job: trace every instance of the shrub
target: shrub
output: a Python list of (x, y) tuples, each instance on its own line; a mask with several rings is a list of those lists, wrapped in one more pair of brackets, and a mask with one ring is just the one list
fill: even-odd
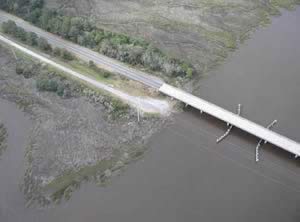
[(61, 49), (57, 47), (55, 49), (54, 47), (53, 54), (54, 56), (59, 57), (61, 56)]
[(37, 45), (37, 41), (38, 37), (36, 33), (30, 32), (29, 31), (26, 35), (26, 40), (27, 44), (32, 45), (30, 46), (35, 46)]
[(31, 64), (29, 64), (25, 62), (22, 60), (18, 60), (17, 64), (16, 65), (16, 73), (19, 75), (23, 75), (26, 79), (27, 77), (27, 79), (32, 77), (36, 75), (37, 73), (37, 67), (35, 65)]
[(40, 49), (46, 51), (52, 51), (52, 47), (51, 46), (45, 38), (41, 37), (39, 37), (37, 41), (37, 44)]
[(58, 88), (58, 84), (57, 81), (51, 79), (41, 78), (43, 79), (38, 79), (36, 82), (37, 89), (40, 91), (46, 91), (53, 92), (57, 92)]
[(71, 61), (75, 59), (75, 57), (68, 51), (64, 49), (62, 49), (61, 52), (61, 57), (65, 60)]
[(154, 47), (150, 46), (149, 46), (143, 55), (141, 59), (142, 59), (142, 63), (146, 66), (150, 67), (152, 70), (157, 71), (161, 70), (162, 69), (162, 65), (164, 58), (162, 56)]
[(91, 68), (95, 68), (95, 63), (94, 62), (90, 60), (89, 63), (89, 67)]
[(127, 104), (120, 100), (118, 100), (114, 98), (110, 98), (110, 103), (113, 109), (111, 112), (114, 119), (115, 118), (120, 117), (122, 115), (127, 112), (129, 108), (128, 104)]
[(108, 72), (105, 72), (104, 70), (103, 76), (104, 78), (108, 78), (112, 75)]
[(16, 72), (18, 75), (22, 75), (24, 70), (24, 67), (19, 65), (17, 65), (16, 68)]
[(3, 22), (2, 25), (2, 29), (4, 33), (8, 34), (12, 34), (16, 33), (17, 27), (16, 23), (14, 21), (10, 20), (6, 22)]
[(59, 85), (56, 92), (58, 96), (59, 95), (60, 96), (64, 96), (65, 88), (62, 84), (59, 84)]

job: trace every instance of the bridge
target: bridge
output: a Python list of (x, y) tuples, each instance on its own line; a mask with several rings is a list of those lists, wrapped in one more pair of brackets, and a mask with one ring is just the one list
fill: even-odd
[(199, 110), (217, 118), (229, 124), (247, 132), (257, 137), (289, 152), (296, 156), (300, 156), (300, 145), (298, 142), (294, 141), (267, 128), (259, 125), (249, 120), (244, 118), (237, 114), (235, 114), (216, 105), (202, 99), (184, 91), (167, 84), (163, 84), (159, 89), (160, 92), (178, 100)]
[[(259, 146), (262, 141), (266, 141), (295, 155), (300, 157), (300, 144), (265, 127), (259, 125), (238, 115), (184, 91), (169, 85), (165, 83), (160, 79), (145, 72), (140, 71), (120, 62), (100, 54), (92, 50), (78, 45), (38, 28), (27, 22), (17, 17), (0, 10), (0, 24), (8, 20), (12, 20), (27, 31), (35, 32), (39, 36), (45, 38), (53, 46), (63, 48), (69, 51), (81, 59), (88, 62), (93, 60), (96, 65), (112, 72), (125, 76), (125, 77), (139, 82), (147, 86), (158, 90), (162, 93), (178, 100), (199, 110), (217, 118), (232, 126), (234, 126), (251, 134), (261, 139)], [(23, 47), (15, 43), (11, 43), (12, 41), (6, 39), (6, 44), (7, 43), (13, 44), (14, 47), (20, 48)], [(33, 54), (28, 50), (23, 51), (28, 54)], [(65, 71), (66, 67), (57, 67)], [(84, 79), (84, 81), (91, 82), (91, 80)], [(3, 42), (5, 39), (2, 35), (2, 40)], [(42, 61), (47, 62), (44, 58)], [(37, 58), (41, 60), (40, 56)], [(71, 70), (69, 73), (73, 73)], [(95, 83), (99, 86), (99, 83)]]

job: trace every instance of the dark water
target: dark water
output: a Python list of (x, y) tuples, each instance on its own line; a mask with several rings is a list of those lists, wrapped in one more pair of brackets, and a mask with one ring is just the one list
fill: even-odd
[[(220, 144), (216, 145), (215, 140), (226, 128), (224, 124), (206, 115), (202, 116), (193, 109), (175, 116), (174, 123), (152, 138), (149, 144), (150, 149), (143, 160), (129, 166), (125, 173), (113, 180), (111, 185), (105, 188), (99, 188), (92, 184), (85, 184), (75, 193), (70, 201), (57, 207), (45, 210), (25, 209), (22, 205), (22, 194), (14, 187), (3, 187), (17, 197), (3, 202), (2, 181), (9, 177), (10, 170), (3, 170), (3, 160), (0, 161), (1, 195), (1, 214), (14, 207), (14, 212), (1, 221), (31, 221), (62, 221), (66, 222), (93, 221), (115, 222), (152, 221), (174, 222), (179, 221), (249, 221), (296, 222), (300, 221), (300, 167), (299, 160), (293, 160), (290, 155), (269, 145), (264, 146), (259, 164), (254, 163), (254, 150), (258, 139), (236, 130)], [(273, 129), (300, 142), (300, 98), (300, 47), (299, 43), (300, 29), (300, 7), (297, 11), (285, 13), (280, 17), (274, 19), (272, 25), (258, 31), (219, 69), (202, 79), (196, 94), (228, 109), (235, 110), (238, 103), (243, 103), (243, 115), (259, 123), (266, 125), (274, 119), (278, 119), (278, 125)], [(7, 104), (0, 101), (0, 109)], [(0, 112), (1, 119), (4, 112)]]
[(8, 148), (3, 153), (0, 159), (0, 221), (9, 221), (8, 218), (15, 218), (16, 214), (21, 213), (15, 209), (20, 209), (24, 207), (25, 202), (20, 192), (19, 185), (21, 181), (24, 174), (24, 155), (25, 149), (26, 139), (29, 134), (30, 122), (24, 115), (21, 111), (19, 111), (15, 105), (0, 99), (0, 121), (4, 123), (7, 129), (8, 133)]

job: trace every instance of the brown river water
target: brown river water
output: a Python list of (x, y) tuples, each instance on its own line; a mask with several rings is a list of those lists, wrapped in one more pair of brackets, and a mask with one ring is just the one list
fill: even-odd
[[(152, 137), (149, 143), (149, 150), (143, 159), (130, 165), (123, 174), (115, 178), (109, 186), (102, 188), (90, 183), (85, 184), (76, 192), (68, 202), (46, 209), (25, 208), (23, 197), (18, 186), (24, 170), (23, 163), (24, 150), (30, 122), (13, 104), (0, 100), (0, 118), (8, 126), (9, 138), (9, 148), (3, 153), (0, 163), (0, 222), (61, 222), (101, 221), (108, 222), (149, 222), (158, 221), (166, 222), (217, 221), (300, 222), (300, 168), (299, 159), (295, 160), (287, 153), (268, 144), (262, 147), (259, 163), (255, 163), (255, 147), (258, 139), (236, 129), (223, 141), (217, 145), (215, 139), (226, 131), (226, 124), (206, 115), (201, 115), (198, 111), (190, 109), (174, 117), (174, 123)], [(201, 79), (197, 85), (197, 95), (230, 110), (234, 111), (239, 102), (243, 105), (242, 115), (263, 125), (267, 125), (275, 119), (279, 121), (274, 130), (300, 142), (300, 43), (300, 6), (296, 11), (283, 13), (282, 17), (274, 18), (271, 26), (260, 29), (227, 60), (225, 64)]]

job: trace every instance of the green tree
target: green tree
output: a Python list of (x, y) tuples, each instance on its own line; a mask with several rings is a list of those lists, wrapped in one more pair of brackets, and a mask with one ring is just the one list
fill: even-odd
[(66, 16), (64, 16), (62, 22), (62, 24), (60, 34), (65, 37), (67, 38), (70, 36), (68, 36), (71, 26), (71, 21), (70, 17)]
[(37, 45), (37, 41), (38, 37), (36, 33), (32, 32), (27, 32), (26, 36), (26, 40), (27, 44), (32, 45), (30, 46), (35, 46)]
[(78, 37), (80, 34), (80, 30), (78, 26), (74, 25), (72, 25), (69, 31), (68, 35), (71, 40), (75, 42), (76, 42)]
[(61, 35), (61, 31), (63, 22), (61, 17), (55, 17), (51, 19), (49, 23), (50, 23), (52, 32), (56, 34)]
[(194, 70), (193, 69), (191, 66), (186, 63), (182, 63), (181, 66), (182, 69), (186, 77), (191, 78), (193, 75)]
[(30, 13), (29, 13), (26, 19), (27, 20), (32, 23), (34, 24), (38, 24), (40, 20), (40, 18), (42, 14), (42, 10), (40, 9), (35, 9)]
[(9, 10), (9, 8), (10, 4), (9, 4), (8, 0), (0, 0), (0, 8), (4, 10)]
[(57, 92), (58, 88), (58, 84), (57, 81), (53, 80), (49, 79), (51, 80), (47, 79), (43, 78), (44, 79), (38, 79), (36, 83), (37, 89), (40, 91), (46, 91), (53, 92)]
[(65, 89), (63, 84), (59, 84), (56, 92), (58, 94), (56, 95), (63, 96), (64, 95)]
[(105, 37), (104, 32), (102, 31), (95, 31), (94, 38), (95, 43), (97, 44), (101, 43), (101, 42)]
[(64, 49), (62, 49), (61, 55), (63, 59), (70, 61), (74, 60), (75, 58), (70, 52)]
[(2, 29), (4, 33), (11, 34), (15, 34), (17, 30), (17, 26), (15, 22), (11, 20), (10, 20), (6, 22), (3, 22), (2, 25)]
[(48, 30), (49, 31), (48, 27), (49, 29), (48, 23), (49, 25), (49, 21), (51, 18), (51, 14), (50, 10), (48, 10), (44, 9), (43, 11), (42, 9), (42, 13), (40, 17), (39, 18), (39, 23), (38, 23), (41, 28), (45, 30)]
[(150, 45), (149, 45), (147, 49), (143, 55), (141, 59), (142, 60), (142, 64), (146, 66), (151, 68), (152, 70), (157, 71), (161, 70), (165, 59), (163, 57), (157, 50), (157, 49)]
[(188, 78), (192, 78), (193, 76), (194, 71), (193, 68), (191, 68), (189, 67), (186, 72), (186, 77)]
[(90, 68), (94, 68), (95, 67), (95, 63), (91, 60), (89, 62), (89, 66)]
[(52, 51), (52, 47), (51, 46), (45, 38), (41, 37), (39, 37), (37, 41), (37, 44), (40, 49), (46, 51)]
[(40, 9), (44, 6), (44, 0), (30, 0), (30, 2), (31, 10)]
[(104, 71), (103, 76), (104, 78), (108, 78), (112, 75), (108, 72)]
[(54, 47), (53, 54), (54, 56), (59, 57), (61, 56), (61, 49), (57, 47), (55, 49)]
[(26, 41), (27, 37), (27, 33), (23, 28), (19, 27), (17, 27), (16, 32), (14, 34), (15, 37), (24, 42)]

